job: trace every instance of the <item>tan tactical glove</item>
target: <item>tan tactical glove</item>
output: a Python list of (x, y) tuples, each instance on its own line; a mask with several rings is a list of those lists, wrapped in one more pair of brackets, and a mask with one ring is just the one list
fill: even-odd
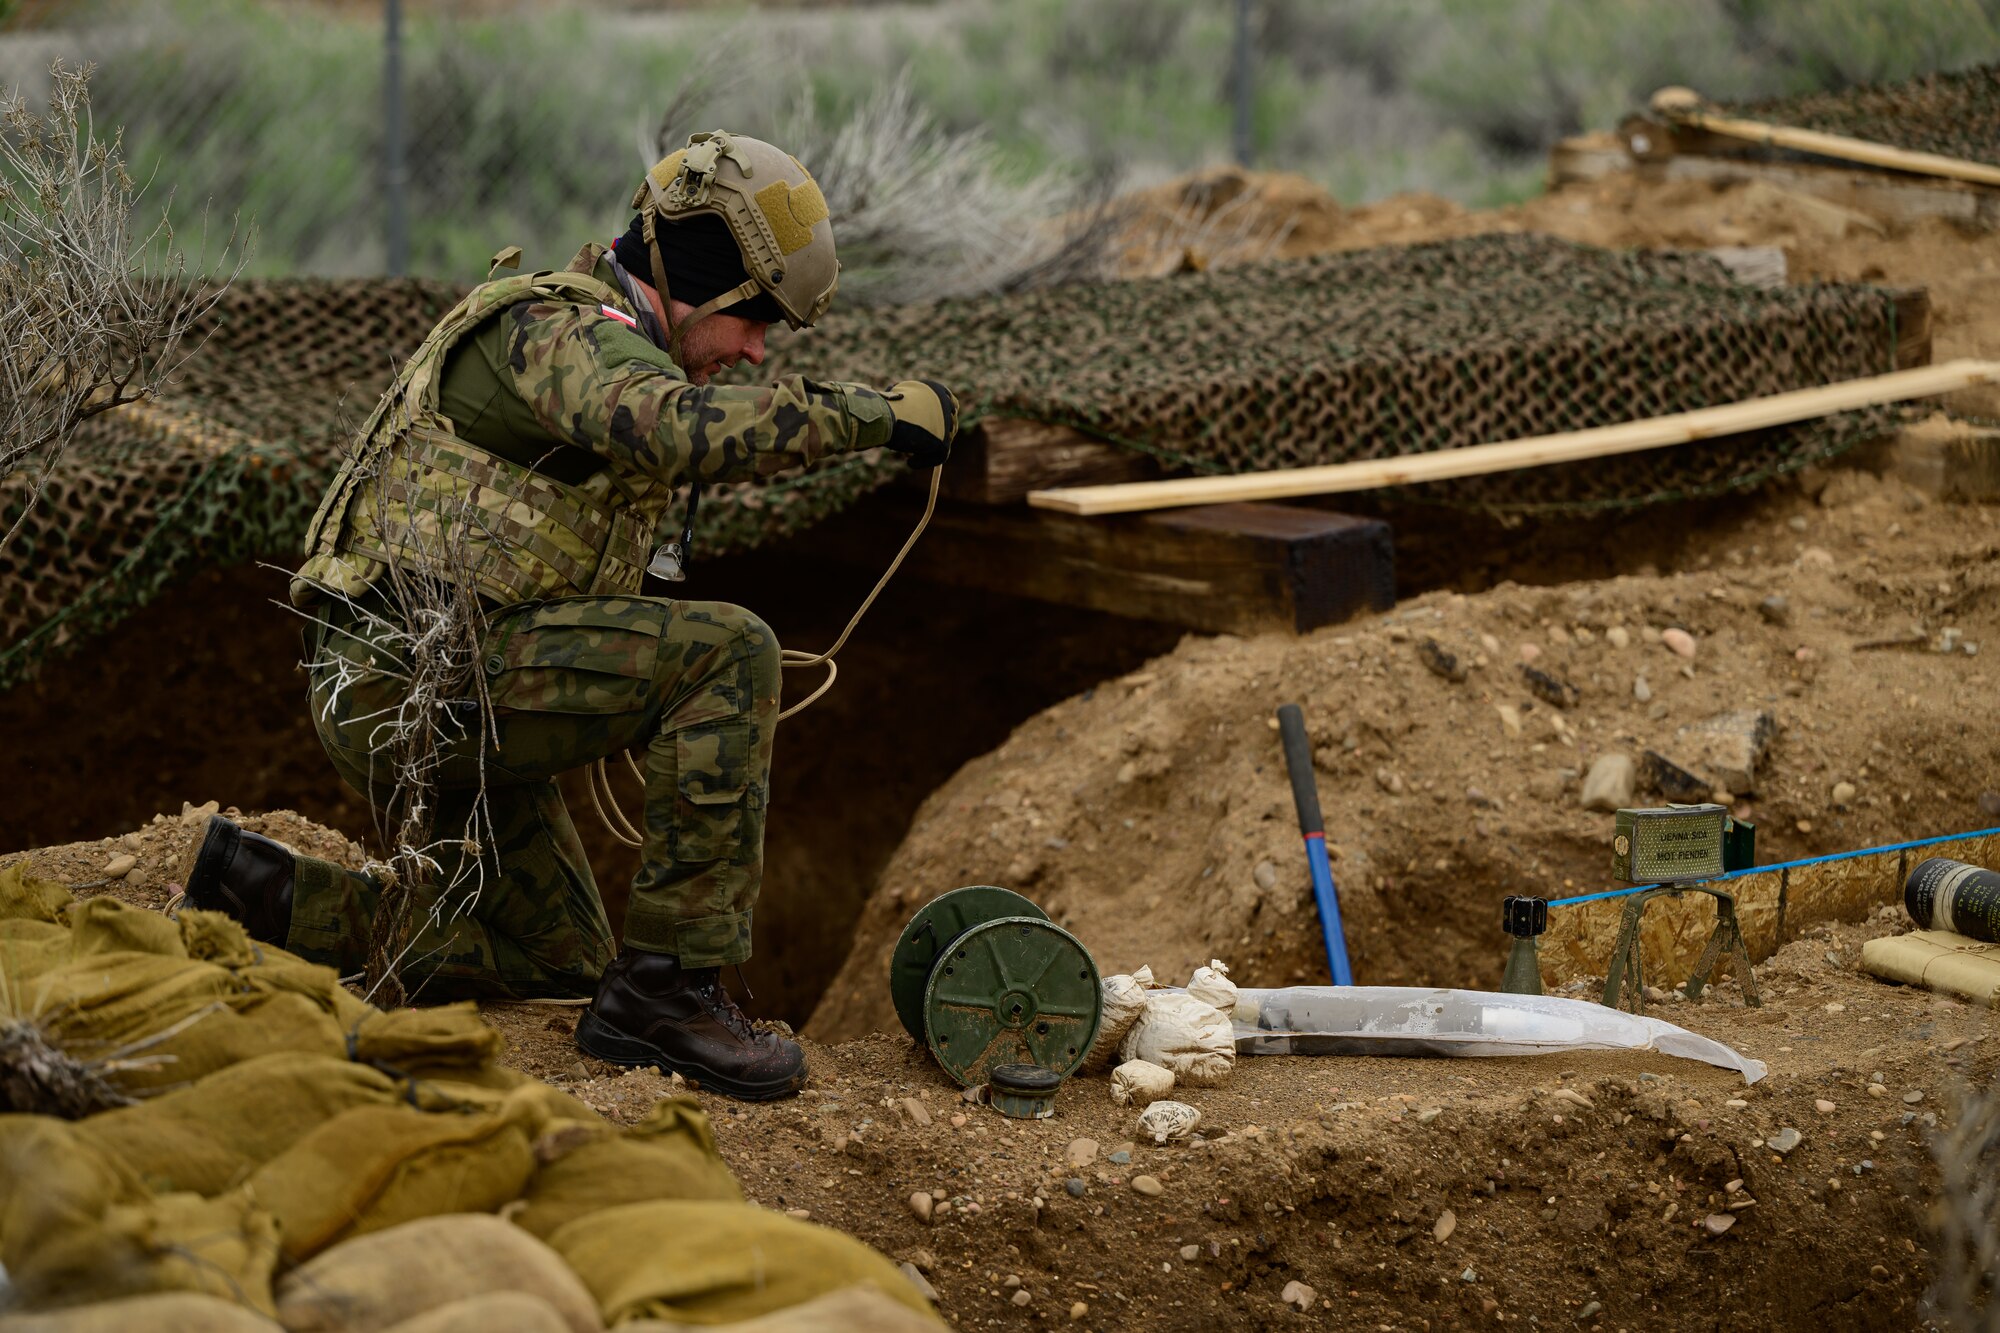
[(890, 405), (895, 425), (886, 447), (909, 456), (913, 467), (932, 468), (942, 465), (948, 458), (957, 427), (958, 405), (951, 391), (935, 381), (907, 380), (892, 385), (883, 395)]

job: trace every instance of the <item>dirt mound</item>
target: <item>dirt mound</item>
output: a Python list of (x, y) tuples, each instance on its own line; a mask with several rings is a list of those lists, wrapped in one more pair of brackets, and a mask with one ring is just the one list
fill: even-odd
[(343, 834), (289, 810), (247, 814), (235, 806), (220, 808), (216, 801), (197, 806), (184, 801), (180, 815), (157, 814), (136, 829), (120, 835), (0, 856), (0, 865), (25, 862), (33, 872), (66, 883), (80, 900), (107, 893), (136, 906), (163, 909), (189, 867), (210, 815), (220, 812), (246, 829), (274, 839), (303, 854), (358, 869), (367, 860), (363, 848)]
[[(1048, 1122), (1011, 1122), (960, 1101), (957, 1089), (922, 1051), (898, 1035), (809, 1048), (814, 1077), (795, 1103), (741, 1107), (704, 1095), (723, 1154), (754, 1200), (845, 1229), (922, 1272), (961, 1327), (1031, 1328), (1075, 1318), (1083, 1327), (1264, 1328), (1298, 1316), (1296, 1281), (1312, 1289), (1303, 1307), (1341, 1327), (1450, 1328), (1497, 1319), (1576, 1328), (1675, 1329), (1732, 1318), (1757, 1327), (1800, 1327), (1832, 1317), (1844, 1328), (1910, 1328), (1933, 1273), (1925, 1212), (1941, 1178), (1929, 1152), (1934, 1117), (1949, 1124), (1960, 1082), (1990, 1080), (2000, 1053), (1990, 1014), (1927, 993), (1875, 983), (1853, 971), (1862, 939), (1900, 928), (1893, 910), (1862, 926), (1819, 927), (1761, 969), (1766, 1007), (1739, 1008), (1733, 984), (1703, 1004), (1671, 1003), (1654, 1012), (1771, 1063), (1771, 1075), (1752, 1088), (1725, 1071), (1662, 1056), (1595, 1053), (1527, 1059), (1243, 1058), (1225, 1087), (1186, 1093), (1204, 1112), (1200, 1141), (1159, 1147), (1136, 1136), (1133, 1112), (1112, 1106), (1103, 1077), (1071, 1081)], [(574, 1058), (565, 1013), (488, 1006), (487, 1017), (512, 1035), (514, 1057), (617, 1118), (632, 1119), (666, 1083)], [(1782, 1157), (1764, 1145), (1784, 1126), (1802, 1131), (1802, 1145)], [(1134, 1190), (1142, 1174), (1164, 1187), (1155, 1197)], [(921, 1220), (910, 1198), (921, 1191), (930, 1216)]]
[[(1399, 581), (1467, 590), (1407, 601), (1393, 613), (1300, 639), (1188, 639), (1174, 652), (1026, 723), (1001, 749), (970, 764), (925, 804), (858, 926), (855, 948), (810, 1029), (829, 1038), (894, 1026), (879, 980), (899, 926), (921, 901), (962, 883), (990, 881), (1031, 892), (1119, 969), (1145, 959), (1178, 974), (1217, 953), (1250, 968), (1249, 985), (1325, 975), (1271, 710), (1296, 700), (1311, 721), (1351, 943), (1363, 979), (1485, 983), (1499, 978), (1498, 898), (1604, 885), (1607, 817), (1580, 809), (1580, 780), (1598, 755), (1674, 749), (1679, 729), (1734, 710), (1770, 711), (1779, 732), (1764, 777), (1741, 811), (1759, 822), (1762, 860), (1992, 825), (1979, 799), (2000, 786), (2000, 728), (1977, 701), (1991, 678), (1983, 657), (1854, 647), (1923, 626), (1993, 640), (2000, 603), (1991, 561), (2000, 548), (2000, 509), (1936, 505), (1876, 469), (1849, 467), (1773, 487), (1752, 500), (1674, 513), (1532, 526), (1526, 539), (1471, 520), (1398, 517)], [(1287, 254), (1528, 229), (1610, 247), (1781, 246), (1791, 277), (1925, 286), (1932, 295), (1935, 357), (2000, 355), (2000, 266), (1989, 238), (1934, 218), (1907, 225), (1762, 183), (1661, 182), (1626, 173), (1565, 187), (1515, 207), (1478, 212), (1415, 194), (1346, 210), (1291, 178), (1229, 170), (1173, 181), (1143, 197), (1164, 210), (1259, 221), (1272, 235), (1297, 214)], [(1523, 650), (1582, 694), (1572, 711), (1536, 699), (1519, 673)], [(1415, 655), (1425, 637), (1478, 664), (1462, 686), (1427, 673)], [(1678, 625), (1701, 640), (1694, 661), (1675, 660), (1652, 636)], [(1831, 791), (1842, 780), (1856, 784), (1856, 802), (1834, 810)]]
[(1223, 267), (1259, 259), (1300, 257), (1336, 249), (1343, 230), (1343, 209), (1334, 197), (1304, 177), (1293, 173), (1250, 172), (1238, 167), (1219, 167), (1191, 174), (1120, 197), (1116, 205), (1122, 215), (1120, 276), (1139, 277)]
[[(1704, 530), (1681, 555), (1688, 572), (1662, 575), (1608, 553), (1605, 581), (1423, 595), (1382, 616), (1296, 638), (1188, 638), (1173, 652), (1033, 718), (996, 751), (968, 765), (925, 803), (859, 923), (854, 951), (816, 1013), (810, 1031), (829, 1040), (896, 1028), (883, 980), (890, 946), (914, 907), (961, 883), (998, 883), (1028, 893), (1093, 948), (1107, 973), (1149, 962), (1164, 976), (1181, 976), (1213, 955), (1228, 959), (1249, 986), (1327, 977), (1273, 712), (1287, 701), (1304, 706), (1357, 980), (1385, 984), (1496, 984), (1502, 963), (1499, 899), (1607, 888), (1609, 816), (1580, 807), (1580, 781), (1600, 756), (1654, 750), (1692, 766), (1688, 728), (1738, 710), (1769, 713), (1776, 735), (1753, 783), (1731, 793), (1738, 815), (1758, 822), (1760, 860), (1779, 860), (1991, 825), (1980, 798), (1999, 784), (2000, 721), (1987, 706), (1992, 667), (1962, 643), (2000, 648), (2000, 517), (1993, 507), (1933, 505), (1895, 481), (1843, 470), (1812, 499), (1796, 488), (1736, 521)], [(1957, 628), (1959, 651), (1879, 646), (1916, 626)], [(1469, 673), (1456, 684), (1420, 660), (1426, 640), (1444, 647)], [(1523, 671), (1524, 664), (1575, 689), (1575, 706), (1559, 708)], [(1694, 636), (1694, 657), (1681, 658), (1660, 637), (1676, 627)], [(1855, 789), (1837, 806), (1831, 792), (1842, 781)]]
[[(897, 1036), (810, 1047), (812, 1082), (797, 1101), (749, 1106), (701, 1093), (723, 1155), (753, 1202), (853, 1234), (920, 1273), (954, 1323), (1019, 1329), (1072, 1319), (1085, 1327), (1260, 1328), (1308, 1310), (1346, 1325), (1437, 1328), (1490, 1319), (1593, 1328), (1673, 1329), (1729, 1311), (1762, 1326), (1912, 1327), (1937, 1267), (1926, 1241), (1927, 1209), (1944, 1181), (1931, 1144), (1955, 1120), (1960, 1089), (1991, 1084), (2000, 1062), (1992, 1014), (1928, 992), (1877, 983), (1855, 971), (1862, 941), (1906, 928), (1894, 906), (1857, 925), (1815, 926), (1759, 970), (1766, 1005), (1744, 1009), (1734, 982), (1654, 1012), (1769, 1063), (1770, 1075), (1751, 1088), (1726, 1071), (1654, 1054), (1597, 1052), (1490, 1060), (1244, 1057), (1224, 1087), (1186, 1092), (1205, 1114), (1194, 1140), (1162, 1147), (1142, 1140), (1099, 1076), (1066, 1085), (1052, 1120), (1018, 1123), (971, 1105), (920, 1048)], [(507, 1063), (570, 1092), (613, 1121), (637, 1123), (680, 1082), (578, 1057), (570, 1008), (488, 1004), (483, 1015), (508, 1037)], [(197, 808), (149, 821), (131, 845), (108, 839), (30, 852), (37, 869), (132, 902), (149, 901), (207, 813)], [(244, 820), (321, 855), (341, 855), (342, 837), (284, 812)], [(128, 847), (147, 876), (106, 882), (105, 860)]]
[(1926, 287), (1932, 296), (1937, 358), (2000, 354), (2000, 259), (1989, 236), (1934, 217), (1907, 223), (1871, 214), (1863, 202), (1833, 202), (1764, 182), (1662, 181), (1626, 172), (1560, 187), (1518, 205), (1475, 211), (1433, 194), (1406, 193), (1350, 208), (1299, 176), (1223, 168), (1186, 176), (1128, 197), (1136, 211), (1124, 258), (1128, 277), (1391, 244), (1416, 244), (1490, 232), (1540, 232), (1600, 247), (1662, 249), (1775, 246), (1785, 250), (1789, 281), (1884, 282)]

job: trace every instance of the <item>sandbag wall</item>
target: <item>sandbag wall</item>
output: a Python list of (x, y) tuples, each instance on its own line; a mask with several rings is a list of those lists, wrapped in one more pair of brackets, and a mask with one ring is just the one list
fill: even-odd
[(593, 1329), (640, 1319), (727, 1325), (819, 1302), (805, 1327), (936, 1326), (927, 1304), (885, 1258), (849, 1237), (748, 1204), (717, 1152), (708, 1118), (692, 1097), (663, 1098), (638, 1125), (615, 1126), (572, 1097), (502, 1064), (502, 1040), (469, 1005), (381, 1012), (349, 994), (331, 971), (252, 940), (224, 916), (187, 910), (176, 921), (104, 897), (84, 902), (17, 865), (0, 872), (0, 1308), (8, 1330), (269, 1327), (273, 1317), (289, 1330)]

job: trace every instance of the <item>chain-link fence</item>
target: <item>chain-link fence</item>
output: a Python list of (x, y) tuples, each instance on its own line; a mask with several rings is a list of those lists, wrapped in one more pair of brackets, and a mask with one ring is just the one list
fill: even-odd
[[(1535, 187), (1554, 136), (1615, 121), (1663, 83), (1686, 83), (1722, 100), (1800, 93), (2000, 58), (2000, 0), (1624, 0), (1612, 6), (1514, 0), (857, 0), (839, 4), (617, 9), (618, 0), (502, 6), (494, 0), (399, 0), (400, 116), (391, 117), (387, 0), (0, 0), (0, 86), (45, 87), (51, 59), (96, 63), (93, 96), (101, 126), (123, 126), (128, 160), (183, 222), (244, 216), (258, 228), (251, 275), (375, 276), (391, 271), (391, 215), (401, 189), (410, 274), (476, 280), (494, 250), (518, 242), (532, 264), (560, 264), (581, 240), (609, 234), (660, 134), (726, 125), (786, 144), (820, 172), (826, 153), (874, 163), (884, 124), (935, 132), (896, 160), (917, 174), (868, 180), (854, 197), (905, 205), (875, 232), (907, 256), (912, 234), (993, 221), (994, 235), (1031, 229), (1083, 179), (1138, 184), (1238, 156), (1330, 184), (1345, 203), (1419, 187), (1482, 203)], [(971, 143), (983, 144), (981, 193), (929, 169)], [(958, 262), (921, 260), (923, 295)]]

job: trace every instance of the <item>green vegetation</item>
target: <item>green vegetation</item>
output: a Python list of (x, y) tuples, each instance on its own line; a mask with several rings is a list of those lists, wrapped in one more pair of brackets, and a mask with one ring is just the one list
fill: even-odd
[[(677, 133), (720, 122), (821, 144), (900, 85), (950, 153), (977, 146), (983, 171), (1051, 199), (1048, 182), (1146, 181), (1228, 158), (1231, 128), (1233, 0), (941, 0), (937, 4), (644, 14), (544, 9), (487, 17), (411, 19), (404, 44), (414, 268), (469, 279), (503, 243), (522, 242), (536, 264), (560, 261), (579, 238), (609, 235), (670, 105)], [(1257, 0), (1253, 124), (1258, 165), (1301, 172), (1352, 203), (1404, 189), (1428, 189), (1481, 205), (1532, 193), (1548, 146), (1562, 134), (1614, 124), (1658, 86), (1680, 82), (1725, 99), (1807, 92), (2000, 59), (2000, 0)], [(171, 0), (160, 8), (111, 7), (80, 28), (0, 37), (0, 81), (32, 83), (51, 52), (100, 66), (92, 87), (100, 117), (124, 126), (129, 160), (180, 198), (256, 220), (255, 272), (374, 273), (382, 268), (382, 37), (377, 19), (246, 0)]]

